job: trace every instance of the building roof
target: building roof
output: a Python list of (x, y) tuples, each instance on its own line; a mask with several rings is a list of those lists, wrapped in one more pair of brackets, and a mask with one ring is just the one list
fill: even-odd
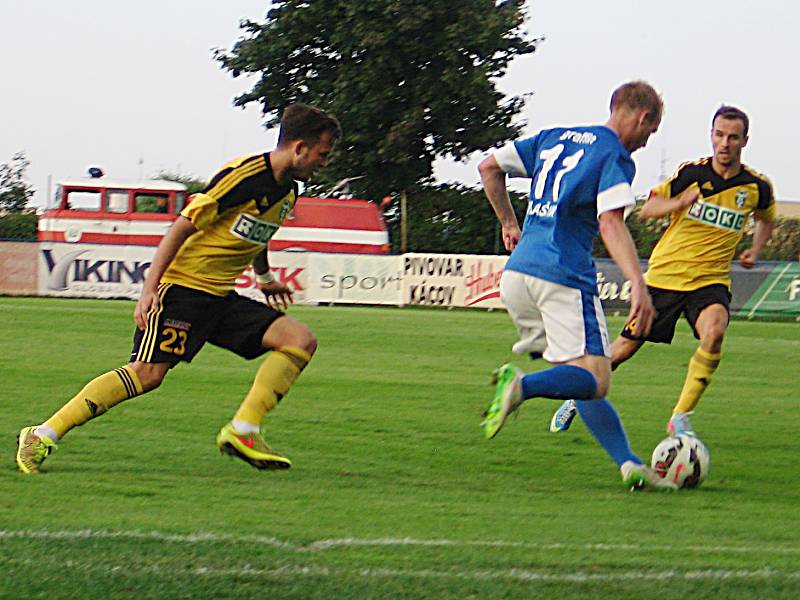
[(101, 178), (78, 178), (74, 179), (58, 181), (57, 184), (65, 187), (74, 187), (95, 188), (102, 187), (106, 188), (131, 189), (140, 189), (166, 191), (186, 191), (188, 187), (183, 184), (172, 181), (151, 179), (153, 180), (128, 180)]

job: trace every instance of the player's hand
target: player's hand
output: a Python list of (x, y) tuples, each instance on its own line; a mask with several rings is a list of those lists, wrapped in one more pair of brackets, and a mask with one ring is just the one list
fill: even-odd
[(146, 328), (147, 320), (147, 316), (150, 311), (156, 311), (160, 308), (160, 303), (157, 292), (152, 290), (143, 290), (134, 311), (134, 320), (139, 330), (143, 330)]
[(695, 203), (700, 197), (700, 191), (697, 186), (693, 185), (682, 192), (677, 198), (677, 200), (681, 208), (685, 208)]
[(630, 311), (626, 325), (636, 337), (644, 338), (648, 335), (651, 329), (653, 321), (656, 315), (656, 311), (653, 305), (652, 300), (646, 287), (643, 283), (638, 285), (632, 285), (630, 298), (631, 302), (631, 306)]
[(758, 257), (758, 253), (754, 252), (751, 248), (745, 250), (740, 254), (739, 259), (740, 264), (743, 268), (748, 269), (752, 269), (756, 265)]
[(286, 285), (277, 281), (266, 284), (258, 284), (258, 287), (265, 296), (267, 305), (276, 310), (285, 310), (293, 301), (293, 291)]
[(508, 225), (502, 227), (502, 236), (504, 245), (507, 251), (512, 252), (519, 241), (521, 234), (520, 226), (516, 223)]

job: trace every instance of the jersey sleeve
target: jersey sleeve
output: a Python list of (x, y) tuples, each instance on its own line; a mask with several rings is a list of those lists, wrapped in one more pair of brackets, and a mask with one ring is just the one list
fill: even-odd
[(258, 154), (233, 161), (222, 168), (211, 180), (202, 192), (217, 202), (220, 207), (220, 212), (248, 201), (264, 189), (268, 167), (265, 156)]
[(684, 162), (677, 169), (673, 176), (652, 188), (650, 194), (659, 196), (665, 198), (673, 198), (681, 193), (693, 184), (697, 183), (697, 174), (692, 170), (696, 167), (696, 163)]
[(247, 202), (263, 193), (265, 188), (265, 176), (267, 172), (266, 160), (263, 155), (253, 155), (232, 161), (219, 170), (211, 179), (204, 190), (200, 193), (194, 195), (191, 202), (182, 210), (181, 215), (191, 220), (197, 229), (204, 229), (216, 219), (219, 214), (230, 208)]
[(219, 205), (215, 199), (206, 193), (199, 193), (192, 196), (191, 202), (182, 210), (180, 214), (191, 221), (196, 228), (200, 230), (207, 228), (218, 216), (219, 209)]
[(759, 198), (756, 211), (754, 211), (757, 216), (766, 220), (773, 221), (777, 218), (777, 214), (774, 196), (774, 190), (771, 181), (762, 175), (761, 180), (758, 185), (759, 193)]
[(635, 206), (636, 201), (630, 184), (633, 178), (634, 168), (632, 161), (626, 161), (621, 155), (610, 155), (604, 164), (599, 183), (597, 199), (597, 214), (598, 218), (602, 213), (612, 210)]
[(515, 143), (513, 142), (506, 145), (494, 152), (494, 156), (502, 171), (512, 177), (530, 177), (520, 154)]

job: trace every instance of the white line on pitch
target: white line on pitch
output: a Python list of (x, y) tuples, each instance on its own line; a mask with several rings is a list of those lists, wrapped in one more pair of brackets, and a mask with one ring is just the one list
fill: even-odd
[[(93, 562), (81, 562), (68, 559), (59, 561), (59, 568), (71, 571), (98, 572), (131, 575), (160, 575), (172, 578), (178, 575), (188, 575), (194, 578), (209, 577), (248, 577), (261, 578), (300, 577), (327, 578), (358, 577), (364, 579), (390, 578), (450, 579), (486, 581), (511, 580), (528, 582), (539, 581), (552, 581), (566, 583), (632, 581), (677, 581), (765, 579), (776, 580), (800, 580), (800, 572), (785, 572), (771, 568), (753, 570), (739, 569), (716, 569), (681, 571), (625, 571), (613, 573), (596, 573), (537, 571), (515, 568), (491, 571), (448, 571), (378, 568), (332, 568), (315, 564), (295, 565), (264, 569), (254, 567), (249, 564), (234, 568), (198, 567), (182, 568), (171, 565), (165, 567), (153, 564), (141, 566), (133, 564), (117, 565)], [(34, 561), (12, 557), (5, 560), (0, 559), (0, 563), (31, 565)]]
[(757, 553), (779, 555), (791, 555), (800, 554), (800, 547), (748, 546), (659, 545), (595, 543), (576, 544), (564, 543), (542, 543), (503, 541), (397, 538), (347, 538), (318, 540), (305, 544), (297, 544), (269, 536), (241, 535), (207, 532), (198, 532), (185, 534), (156, 531), (126, 530), (83, 529), (79, 530), (0, 530), (0, 538), (37, 539), (145, 539), (186, 544), (250, 542), (296, 552), (319, 552), (335, 548), (358, 547), (471, 547), (520, 548), (532, 550), (588, 550), (666, 552), (682, 552), (745, 554)]

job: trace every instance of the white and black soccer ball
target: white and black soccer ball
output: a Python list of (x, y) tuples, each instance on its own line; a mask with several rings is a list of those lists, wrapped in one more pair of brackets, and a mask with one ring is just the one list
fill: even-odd
[(659, 476), (673, 482), (680, 488), (694, 488), (699, 486), (707, 477), (710, 467), (710, 455), (706, 446), (696, 436), (682, 435), (668, 437), (658, 444), (652, 453), (651, 466)]

